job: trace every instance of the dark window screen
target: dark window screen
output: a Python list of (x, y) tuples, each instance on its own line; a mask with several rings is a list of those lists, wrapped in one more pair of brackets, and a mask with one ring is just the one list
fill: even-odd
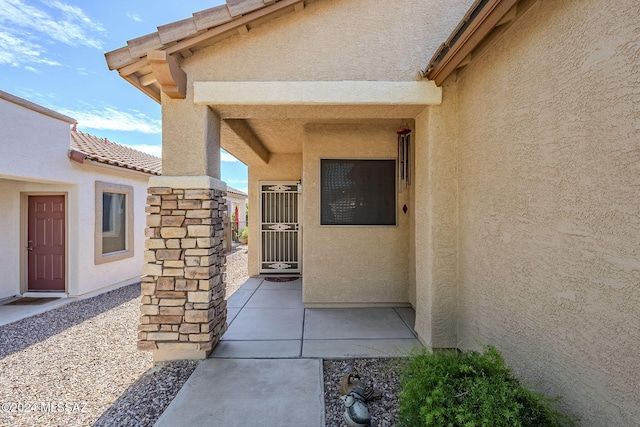
[(395, 160), (347, 160), (321, 159), (321, 225), (396, 225), (395, 179)]

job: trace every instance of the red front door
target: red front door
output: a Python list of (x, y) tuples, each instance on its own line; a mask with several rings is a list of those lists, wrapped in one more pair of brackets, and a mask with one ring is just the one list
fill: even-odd
[(28, 258), (28, 291), (65, 291), (65, 196), (28, 196), (28, 240), (27, 244)]

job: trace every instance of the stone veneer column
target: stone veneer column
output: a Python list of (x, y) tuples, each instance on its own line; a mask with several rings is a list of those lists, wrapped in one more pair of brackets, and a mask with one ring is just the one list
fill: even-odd
[(227, 185), (209, 176), (193, 177), (167, 177), (152, 177), (149, 182), (146, 212), (147, 216), (145, 263), (143, 267), (141, 313), (138, 350), (152, 350), (154, 361), (185, 359), (204, 359), (215, 347), (226, 330), (225, 270), (226, 264), (223, 219), (227, 211), (225, 199)]

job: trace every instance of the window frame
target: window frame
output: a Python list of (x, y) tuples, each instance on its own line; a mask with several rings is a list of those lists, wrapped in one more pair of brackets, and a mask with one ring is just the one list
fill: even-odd
[[(134, 190), (133, 186), (105, 182), (99, 181), (95, 181), (95, 222), (94, 245), (94, 260), (96, 265), (112, 262), (133, 257), (134, 255), (134, 217), (133, 202)], [(103, 201), (104, 193), (124, 194), (125, 198), (125, 207), (126, 211), (125, 218), (125, 249), (103, 254)]]
[[(371, 228), (374, 227), (391, 228), (398, 227), (399, 220), (398, 211), (398, 180), (397, 182), (398, 168), (397, 159), (393, 157), (370, 158), (354, 157), (321, 157), (318, 161), (318, 222), (320, 227), (337, 227), (341, 228), (350, 227), (360, 228), (365, 227)], [(322, 224), (322, 217), (323, 203), (322, 196), (323, 190), (322, 185), (323, 181), (322, 176), (322, 162), (323, 160), (360, 161), (388, 161), (393, 162), (394, 166), (393, 183), (394, 181), (393, 188), (394, 200), (393, 204), (394, 214), (394, 224)]]

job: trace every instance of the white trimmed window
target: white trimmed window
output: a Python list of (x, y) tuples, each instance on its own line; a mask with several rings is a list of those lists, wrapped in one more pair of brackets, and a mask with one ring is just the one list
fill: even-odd
[(133, 187), (129, 186), (96, 181), (95, 238), (95, 263), (100, 264), (133, 257)]

